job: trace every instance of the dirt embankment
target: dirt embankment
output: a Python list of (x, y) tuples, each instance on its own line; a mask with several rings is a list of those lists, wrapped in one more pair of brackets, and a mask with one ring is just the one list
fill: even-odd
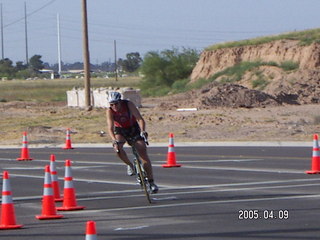
[[(297, 41), (283, 40), (255, 46), (237, 47), (203, 52), (191, 76), (192, 81), (196, 81), (201, 78), (207, 79), (221, 71), (244, 61), (249, 62), (261, 61), (266, 62), (275, 62), (280, 65), (284, 62), (291, 62), (298, 63), (298, 69), (286, 71), (276, 66), (261, 66), (246, 72), (237, 83), (219, 83), (224, 76), (219, 77), (216, 81), (205, 86), (198, 90), (194, 90), (187, 93), (170, 96), (157, 100), (157, 109), (163, 113), (169, 112), (166, 117), (157, 116), (161, 119), (159, 126), (166, 118), (181, 123), (175, 126), (177, 130), (184, 125), (184, 130), (180, 131), (182, 137), (204, 138), (218, 140), (310, 140), (313, 133), (319, 133), (320, 115), (320, 44), (315, 43), (309, 46), (301, 47)], [(172, 113), (178, 108), (197, 108), (198, 112)], [(263, 87), (254, 87), (254, 81), (259, 79), (264, 81)], [(167, 129), (171, 126), (168, 121)]]
[(319, 70), (320, 64), (320, 43), (314, 43), (308, 46), (300, 46), (299, 41), (291, 40), (279, 40), (268, 43), (259, 45), (251, 45), (242, 47), (226, 48), (210, 51), (204, 51), (201, 55), (200, 59), (198, 62), (191, 75), (191, 80), (195, 81), (201, 78), (208, 78), (216, 73), (241, 62), (253, 62), (257, 61), (274, 62), (280, 64), (286, 61), (298, 62), (301, 70)]
[[(224, 101), (229, 98), (234, 98), (238, 104), (230, 103), (231, 107), (244, 106), (253, 107), (278, 104), (315, 104), (320, 103), (320, 43), (314, 43), (308, 46), (300, 46), (298, 41), (292, 40), (280, 40), (255, 46), (247, 46), (221, 49), (210, 51), (204, 51), (199, 60), (191, 75), (192, 82), (202, 78), (207, 79), (219, 72), (238, 63), (245, 62), (255, 62), (259, 61), (268, 62), (274, 62), (280, 65), (285, 62), (298, 63), (298, 69), (290, 71), (284, 71), (282, 68), (274, 66), (261, 66), (256, 69), (246, 72), (238, 82), (234, 86), (227, 84), (221, 87), (213, 84), (202, 89), (199, 93), (202, 97), (211, 91), (211, 98), (201, 102), (207, 103), (211, 102), (215, 106), (225, 106), (229, 103), (217, 103), (217, 97)], [(255, 80), (264, 80), (263, 87), (253, 85)], [(217, 82), (223, 78), (223, 76), (215, 81)], [(255, 90), (260, 92), (251, 92), (251, 90)], [(253, 102), (248, 105), (248, 102)], [(248, 97), (252, 99), (249, 101)]]

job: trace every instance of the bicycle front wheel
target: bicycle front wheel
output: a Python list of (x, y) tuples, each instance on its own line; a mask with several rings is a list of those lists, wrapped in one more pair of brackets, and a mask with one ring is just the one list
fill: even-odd
[(149, 191), (150, 187), (148, 180), (148, 179), (145, 172), (143, 168), (139, 162), (140, 161), (135, 161), (135, 163), (137, 171), (138, 176), (140, 180), (141, 187), (143, 190), (146, 196), (149, 203), (153, 202), (151, 200)]

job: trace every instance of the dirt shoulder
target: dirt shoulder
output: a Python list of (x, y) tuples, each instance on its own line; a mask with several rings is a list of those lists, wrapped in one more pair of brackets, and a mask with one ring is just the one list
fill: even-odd
[[(308, 141), (312, 138), (313, 134), (319, 132), (320, 122), (320, 105), (311, 104), (309, 105), (297, 105), (273, 106), (250, 108), (242, 108), (218, 107), (207, 109), (200, 109), (196, 111), (178, 111), (173, 109), (169, 110), (155, 111), (150, 109), (146, 109), (142, 111), (149, 124), (148, 128), (153, 138), (161, 141), (165, 140), (167, 136), (167, 132), (174, 132), (180, 141)], [(189, 108), (195, 106), (185, 105), (179, 105), (179, 108)]]
[[(143, 106), (140, 110), (146, 121), (151, 142), (168, 142), (168, 133), (174, 133), (176, 142), (219, 141), (311, 141), (313, 134), (319, 133), (320, 125), (320, 104), (296, 105), (277, 105), (248, 108), (244, 107), (227, 107), (221, 106), (209, 108), (198, 108), (192, 111), (177, 111), (177, 108), (191, 108), (195, 105), (189, 105), (188, 101), (175, 99), (173, 102), (171, 97), (143, 99)], [(72, 130), (72, 143), (109, 143), (110, 140), (106, 133), (105, 109), (95, 109), (91, 111), (66, 107), (65, 103), (42, 103), (10, 102), (0, 104), (1, 117), (0, 144), (4, 145), (21, 144), (23, 131), (27, 131), (29, 144), (65, 144), (65, 132), (68, 127)]]

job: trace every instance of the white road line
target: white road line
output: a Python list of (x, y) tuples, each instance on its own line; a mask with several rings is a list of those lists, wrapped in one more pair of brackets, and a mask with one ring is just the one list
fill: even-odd
[[(320, 180), (316, 179), (293, 179), (295, 180), (274, 181), (270, 181), (250, 183), (240, 183), (228, 184), (210, 185), (192, 186), (178, 187), (169, 187), (165, 188), (160, 185), (160, 189), (164, 191), (182, 189), (186, 190), (191, 188), (191, 191), (169, 192), (161, 192), (154, 196), (168, 196), (170, 197), (155, 198), (153, 199), (158, 201), (165, 200), (173, 200), (178, 198), (172, 195), (185, 195), (199, 193), (207, 193), (224, 192), (247, 191), (259, 190), (274, 189), (288, 188), (303, 187), (314, 186)], [(92, 197), (88, 197), (87, 198), (88, 194), (77, 194), (78, 200), (85, 201), (107, 199), (139, 197), (141, 190), (137, 188), (138, 189), (130, 190), (108, 191), (101, 191), (97, 192), (89, 193)], [(42, 196), (26, 196), (24, 197), (15, 197), (15, 200), (27, 200), (38, 199)], [(265, 186), (260, 185), (273, 184), (283, 184), (295, 182), (310, 182), (312, 183), (289, 185)], [(125, 193), (134, 193), (133, 195), (129, 195)], [(104, 183), (104, 182), (108, 183), (108, 181), (99, 181)], [(246, 186), (253, 186), (251, 187), (244, 187)], [(100, 196), (102, 195), (108, 195), (106, 196)], [(121, 194), (123, 195), (116, 195)]]
[(8, 170), (22, 170), (24, 171), (27, 170), (25, 171), (30, 170), (37, 170), (41, 169), (44, 170), (44, 167), (6, 167), (3, 169)]
[[(186, 189), (207, 188), (218, 188), (222, 187), (241, 186), (255, 185), (270, 184), (292, 183), (295, 182), (319, 182), (320, 180), (320, 179), (288, 179), (290, 180), (270, 181), (253, 182), (241, 183), (237, 183), (217, 184), (195, 185), (176, 185), (160, 184), (158, 185), (162, 188), (169, 189)], [(132, 186), (133, 185), (137, 185), (135, 181), (135, 179), (133, 179), (126, 181), (122, 181), (116, 180), (114, 181), (110, 180), (106, 180), (90, 179), (77, 177), (73, 179), (76, 182), (102, 183), (109, 184), (128, 185)], [(9, 175), (12, 176), (19, 177), (34, 178), (38, 178), (44, 179), (43, 175), (35, 175), (17, 174), (13, 173)]]
[[(219, 159), (199, 160), (179, 160), (179, 163), (188, 163), (192, 164), (201, 163), (208, 163), (227, 162), (239, 162), (258, 161), (264, 161), (265, 159), (258, 158), (252, 159), (253, 158), (249, 158), (247, 159)], [(78, 160), (70, 159), (72, 163), (90, 164), (109, 165), (122, 165), (124, 164), (120, 161), (115, 162), (105, 161), (91, 161)], [(46, 162), (50, 163), (50, 159), (35, 159), (31, 161), (42, 162)], [(152, 161), (152, 163), (160, 165), (165, 163), (165, 159), (164, 161)], [(12, 161), (12, 160), (16, 161), (16, 159), (10, 159), (0, 158), (0, 160), (7, 161)], [(66, 161), (64, 160), (56, 160), (56, 163), (63, 163)]]
[[(131, 181), (123, 181), (115, 180), (117, 181), (103, 180), (94, 179), (78, 178), (79, 177), (75, 178), (74, 177), (73, 181), (78, 182), (98, 183), (114, 184), (123, 185), (137, 185), (137, 184), (133, 178)], [(39, 176), (33, 175), (32, 176), (23, 174), (10, 174), (10, 176), (20, 177), (33, 178), (44, 178), (43, 176)]]
[(213, 163), (218, 162), (242, 162), (257, 161), (265, 161), (265, 159), (226, 159), (222, 160), (214, 160)]
[(137, 230), (149, 227), (150, 226), (142, 225), (144, 226), (130, 227), (122, 228), (122, 227), (114, 229), (114, 231), (124, 231), (133, 230)]
[(302, 187), (315, 186), (315, 184), (298, 184), (294, 185), (290, 185), (274, 186), (265, 186), (241, 188), (232, 188), (220, 189), (202, 190), (186, 191), (182, 192), (166, 193), (157, 194), (160, 195), (164, 196), (167, 195), (177, 195), (201, 193), (208, 193), (223, 192), (227, 192), (246, 191), (263, 190), (270, 189), (274, 189), (291, 188)]
[[(257, 187), (239, 188), (219, 189), (201, 190), (187, 191), (179, 192), (175, 192), (159, 193), (152, 196), (164, 196), (162, 197), (153, 197), (152, 199), (156, 201), (173, 200), (178, 199), (177, 195), (186, 195), (202, 193), (211, 193), (226, 192), (247, 191), (265, 190), (270, 189), (294, 188), (299, 187), (303, 187), (314, 186), (314, 184), (295, 184), (297, 185), (283, 186), (263, 186)], [(140, 194), (135, 194), (133, 195), (124, 195), (107, 196), (93, 197), (77, 198), (80, 200), (84, 201), (99, 200), (105, 199), (126, 198), (139, 197), (142, 195)], [(119, 191), (120, 194), (123, 191)], [(136, 192), (141, 192), (140, 190)], [(164, 197), (167, 196), (169, 197)]]
[[(178, 163), (191, 163), (189, 164), (195, 163), (193, 164), (202, 163), (209, 163), (226, 162), (240, 162), (257, 161), (263, 161), (266, 159), (260, 159), (256, 158), (258, 159), (221, 159), (213, 160), (215, 159), (209, 160), (179, 160)], [(165, 163), (162, 161), (151, 161), (154, 163)]]
[(72, 213), (76, 214), (100, 213), (105, 212), (126, 211), (150, 209), (155, 208), (159, 208), (180, 207), (190, 206), (203, 205), (224, 204), (237, 203), (246, 202), (265, 201), (286, 200), (294, 199), (319, 198), (320, 198), (320, 194), (308, 195), (288, 196), (277, 197), (257, 198), (240, 199), (226, 200), (218, 200), (204, 201), (192, 202), (176, 203), (160, 205), (152, 205), (132, 207), (116, 208), (108, 209), (86, 210), (81, 211)]
[(286, 173), (301, 174), (305, 174), (305, 172), (303, 169), (302, 171), (285, 169), (271, 169), (253, 168), (234, 167), (223, 167), (215, 166), (217, 167), (204, 166), (200, 166), (186, 165), (186, 164), (182, 166), (183, 168), (202, 169), (208, 170), (208, 169), (213, 170), (217, 170), (236, 171), (242, 171), (257, 172), (276, 173)]
[(169, 197), (164, 197), (156, 198), (152, 198), (153, 200), (158, 201), (173, 200), (179, 199), (175, 196), (171, 196)]
[(191, 185), (177, 186), (173, 185), (167, 189), (186, 189), (205, 188), (218, 188), (222, 187), (241, 186), (255, 185), (272, 184), (290, 183), (297, 182), (320, 182), (320, 179), (288, 179), (290, 180), (271, 181), (251, 182), (240, 183), (236, 183), (216, 184), (199, 185), (195, 185), (189, 186)]
[[(89, 161), (79, 160), (75, 160), (71, 158), (68, 159), (70, 159), (72, 164), (78, 164), (76, 163), (83, 164), (87, 164), (94, 165), (92, 164), (99, 165), (117, 165), (126, 166), (120, 160), (117, 162), (111, 162), (106, 160), (105, 162), (100, 162), (88, 160)], [(35, 159), (30, 162), (47, 162), (49, 165), (50, 163), (50, 159)], [(0, 158), (1, 161), (18, 161), (15, 159), (10, 159)], [(65, 160), (57, 160), (56, 158), (56, 164), (64, 164), (65, 162)], [(73, 168), (78, 166), (72, 166)]]
[[(180, 199), (176, 196), (203, 193), (231, 192), (242, 191), (251, 191), (260, 190), (275, 189), (288, 188), (303, 187), (314, 186), (314, 184), (295, 184), (297, 185), (283, 186), (266, 186), (246, 188), (240, 188), (218, 189), (202, 190), (188, 191), (178, 192), (160, 193), (152, 196), (161, 196), (159, 197), (152, 197), (153, 201), (157, 201), (176, 200)], [(111, 194), (108, 196), (98, 196), (88, 197), (87, 198), (88, 194), (82, 195), (84, 194), (77, 194), (77, 200), (80, 201), (107, 200), (105, 199), (125, 199), (139, 197), (143, 197), (143, 192), (139, 189), (135, 190), (123, 190), (119, 191), (101, 192), (96, 192), (88, 195), (94, 195)], [(15, 201), (30, 200), (39, 199), (43, 196), (27, 196), (25, 197), (15, 197), (14, 199)], [(130, 195), (126, 194), (127, 195), (111, 195), (114, 194), (123, 194), (125, 193), (135, 193)]]
[[(182, 167), (184, 168), (195, 169), (216, 170), (237, 171), (262, 172), (271, 173), (284, 173), (301, 174), (305, 174), (304, 170), (298, 171), (299, 170), (289, 169), (270, 169), (254, 168), (232, 167), (210, 166), (200, 166), (184, 164)], [(119, 162), (97, 162), (87, 161), (89, 162), (81, 161), (75, 161), (77, 160), (71, 162), (74, 164), (87, 164), (92, 165), (86, 167), (73, 165), (72, 168), (75, 169), (79, 169), (91, 167), (93, 168), (98, 167), (95, 165), (101, 165), (124, 166), (123, 163)], [(216, 160), (194, 161), (191, 163), (211, 162), (211, 163), (218, 162), (224, 162), (222, 161), (229, 162), (237, 162), (256, 161), (260, 161), (264, 159), (232, 159), (230, 160)], [(49, 165), (49, 160), (34, 160), (32, 161), (48, 162)], [(162, 164), (153, 164), (154, 167), (162, 167)], [(192, 162), (190, 161), (181, 161), (181, 163), (190, 163)], [(25, 169), (27, 169), (30, 167), (26, 167)], [(20, 168), (22, 170), (25, 168)], [(159, 161), (154, 161), (157, 162), (161, 162)], [(10, 169), (10, 166), (9, 168), (6, 169)]]
[[(187, 165), (185, 164), (181, 167), (191, 169), (216, 170), (235, 171), (260, 172), (271, 173), (277, 173), (298, 174), (305, 174), (305, 171), (300, 171), (291, 169), (271, 169), (253, 168), (233, 167), (223, 167), (215, 166), (217, 167), (211, 166), (213, 167), (207, 166), (203, 166)], [(24, 167), (26, 168), (20, 167), (7, 167), (2, 169), (13, 170), (34, 170), (43, 169), (43, 167)], [(77, 166), (73, 165), (71, 169), (86, 169), (93, 168), (91, 169), (102, 167), (100, 166)], [(119, 166), (124, 164), (120, 163), (106, 163), (100, 164), (99, 162), (99, 165), (115, 165)], [(153, 164), (154, 167), (162, 167), (162, 165), (157, 164)], [(58, 169), (62, 169), (62, 167), (58, 167)], [(92, 164), (94, 163), (89, 163)]]
[[(87, 201), (94, 200), (105, 199), (122, 198), (122, 196), (116, 195), (113, 194), (121, 194), (132, 193), (143, 192), (139, 189), (135, 189), (133, 190), (126, 190), (112, 191), (108, 191), (94, 192), (89, 194), (90, 195), (92, 196), (97, 195), (97, 197), (93, 197), (87, 198), (88, 194), (84, 194), (81, 194), (77, 193), (77, 199), (81, 199), (81, 201)], [(14, 200), (20, 200), (18, 201), (26, 200), (30, 200), (39, 199), (43, 197), (39, 195), (40, 196), (30, 196), (18, 197), (14, 197)], [(123, 195), (124, 198), (128, 198), (130, 196), (142, 196), (140, 195)], [(109, 194), (112, 196), (104, 196), (98, 197), (101, 195), (106, 195)]]

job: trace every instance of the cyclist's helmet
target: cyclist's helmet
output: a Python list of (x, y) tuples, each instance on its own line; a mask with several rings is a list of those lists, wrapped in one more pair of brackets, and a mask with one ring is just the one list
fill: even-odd
[(113, 103), (117, 102), (121, 100), (121, 94), (118, 92), (109, 92), (108, 97), (108, 101), (109, 103)]

